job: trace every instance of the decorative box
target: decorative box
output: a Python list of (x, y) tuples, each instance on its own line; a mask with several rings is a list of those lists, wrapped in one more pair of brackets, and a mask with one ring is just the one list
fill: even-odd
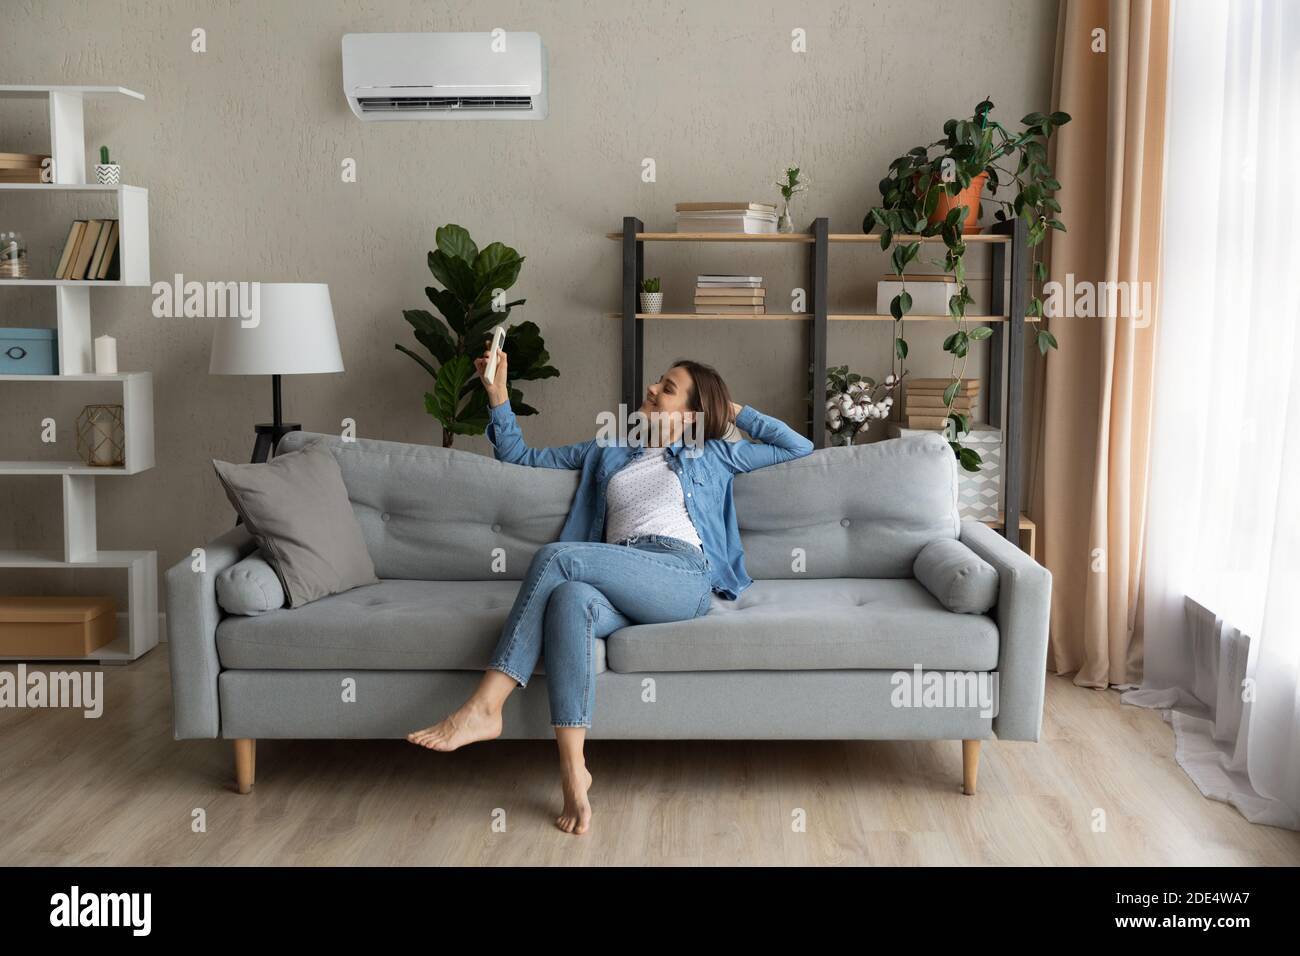
[(57, 332), (51, 329), (0, 328), (0, 374), (52, 375), (57, 374)]
[[(974, 423), (971, 431), (960, 436), (961, 444), (971, 447), (981, 455), (982, 464), (979, 472), (973, 473), (959, 467), (958, 474), (959, 511), (962, 518), (984, 522), (998, 520), (1000, 514), (1002, 470), (1002, 434), (1000, 430), (989, 425)], [(893, 438), (939, 432), (935, 430), (909, 429), (895, 422), (890, 422), (887, 433)]]
[[(948, 301), (957, 291), (956, 279), (950, 275), (905, 275), (906, 288), (913, 301), (908, 314), (948, 316)], [(878, 279), (876, 313), (883, 315), (890, 315), (890, 305), (894, 297), (903, 292), (903, 281), (893, 275)]]
[(116, 633), (116, 602), (110, 597), (2, 597), (0, 601), (0, 657), (21, 657), (33, 659), (84, 657), (114, 640)]

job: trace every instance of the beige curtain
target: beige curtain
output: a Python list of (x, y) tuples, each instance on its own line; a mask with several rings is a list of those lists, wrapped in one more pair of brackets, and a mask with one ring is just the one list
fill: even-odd
[(1151, 314), (1084, 318), (1067, 314), (1048, 323), (1061, 347), (1044, 361), (1031, 511), (1041, 527), (1042, 559), (1055, 578), (1048, 667), (1086, 687), (1135, 686), (1141, 679), (1142, 649), (1139, 608), (1153, 377), (1153, 346), (1157, 316), (1166, 90), (1171, 0), (1062, 0), (1059, 11), (1054, 102), (1073, 118), (1055, 137), (1054, 160), (1066, 233), (1052, 236), (1049, 280), (1100, 283), (1149, 283)]

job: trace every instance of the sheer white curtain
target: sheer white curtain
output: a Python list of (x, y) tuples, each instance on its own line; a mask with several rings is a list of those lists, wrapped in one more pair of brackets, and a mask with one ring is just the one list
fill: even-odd
[(1300, 3), (1290, 0), (1177, 1), (1174, 8), (1163, 246), (1145, 578), (1145, 664), (1143, 688), (1123, 695), (1125, 702), (1165, 709), (1175, 731), (1177, 759), (1207, 797), (1231, 803), (1254, 822), (1300, 829), (1300, 363), (1300, 240), (1300, 190), (1294, 182), (1300, 155)]

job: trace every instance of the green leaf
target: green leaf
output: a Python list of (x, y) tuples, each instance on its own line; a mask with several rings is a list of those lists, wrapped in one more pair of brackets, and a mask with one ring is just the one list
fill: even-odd
[(1050, 349), (1057, 349), (1058, 345), (1057, 341), (1052, 333), (1045, 329), (1039, 329), (1036, 339), (1041, 354), (1045, 356)]
[(888, 249), (892, 239), (893, 234), (890, 228), (885, 228), (880, 237), (880, 248), (883, 250)]
[(435, 250), (428, 254), (428, 266), (435, 278), (462, 303), (472, 303), (478, 294), (479, 284), (472, 267), (459, 258), (446, 256), (441, 250)]
[(1072, 118), (1070, 114), (1060, 111), (1052, 113), (1049, 117), (1053, 125), (1060, 126), (1070, 122)]
[(456, 294), (449, 290), (432, 287), (426, 287), (425, 291), (432, 304), (439, 310), (452, 330), (458, 335), (463, 335), (466, 321), (466, 308), (464, 303)]
[(977, 341), (988, 338), (992, 333), (991, 327), (987, 326), (978, 326), (970, 330), (969, 335), (970, 339)]
[(514, 268), (508, 282), (494, 282), (495, 287), (509, 288), (517, 277), (523, 259), (517, 251), (499, 242), (493, 242), (483, 249), (473, 262), (473, 271), (481, 282), (486, 282), (489, 276), (499, 275), (510, 275), (510, 267)]
[(450, 431), (456, 432), (458, 404), (461, 387), (473, 372), (473, 363), (467, 355), (461, 354), (454, 357), (439, 369), (433, 391), (425, 395), (426, 410)]
[(945, 406), (950, 406), (954, 400), (957, 391), (960, 386), (960, 380), (954, 380), (945, 387), (943, 394), (943, 398)]
[(982, 463), (982, 459), (978, 452), (971, 448), (967, 447), (961, 447), (958, 457), (961, 467), (968, 472), (978, 472)]
[(446, 256), (450, 258), (458, 258), (471, 266), (479, 252), (468, 231), (459, 225), (447, 224), (437, 229), (435, 235), (437, 248)]
[(408, 348), (400, 344), (395, 344), (395, 349), (399, 350), (410, 357), (424, 368), (430, 375), (436, 379), (438, 372), (429, 362)]
[(908, 352), (908, 343), (902, 337), (896, 337), (895, 342), (895, 346), (896, 356), (901, 360), (907, 358)]
[(890, 307), (891, 314), (895, 320), (899, 320), (910, 311), (912, 304), (912, 298), (908, 292), (902, 291), (892, 299)]

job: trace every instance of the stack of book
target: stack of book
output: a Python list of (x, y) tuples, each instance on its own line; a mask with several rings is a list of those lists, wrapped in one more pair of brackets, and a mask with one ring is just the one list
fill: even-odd
[(0, 152), (0, 183), (35, 184), (41, 183), (42, 164), (51, 157), (47, 155)]
[[(949, 378), (906, 378), (904, 421), (909, 429), (942, 429), (946, 423), (947, 408), (944, 398), (944, 392), (951, 382)], [(951, 411), (965, 415), (972, 419), (980, 389), (979, 379), (969, 378), (961, 380), (952, 404)]]
[(762, 286), (762, 278), (756, 276), (700, 275), (697, 279), (694, 303), (696, 313), (727, 314), (765, 314), (765, 290)]
[(677, 232), (768, 234), (777, 232), (777, 212), (774, 204), (759, 202), (688, 202), (675, 205)]
[(72, 225), (54, 278), (73, 280), (116, 280), (120, 275), (119, 256), (119, 224), (117, 220), (77, 220)]

